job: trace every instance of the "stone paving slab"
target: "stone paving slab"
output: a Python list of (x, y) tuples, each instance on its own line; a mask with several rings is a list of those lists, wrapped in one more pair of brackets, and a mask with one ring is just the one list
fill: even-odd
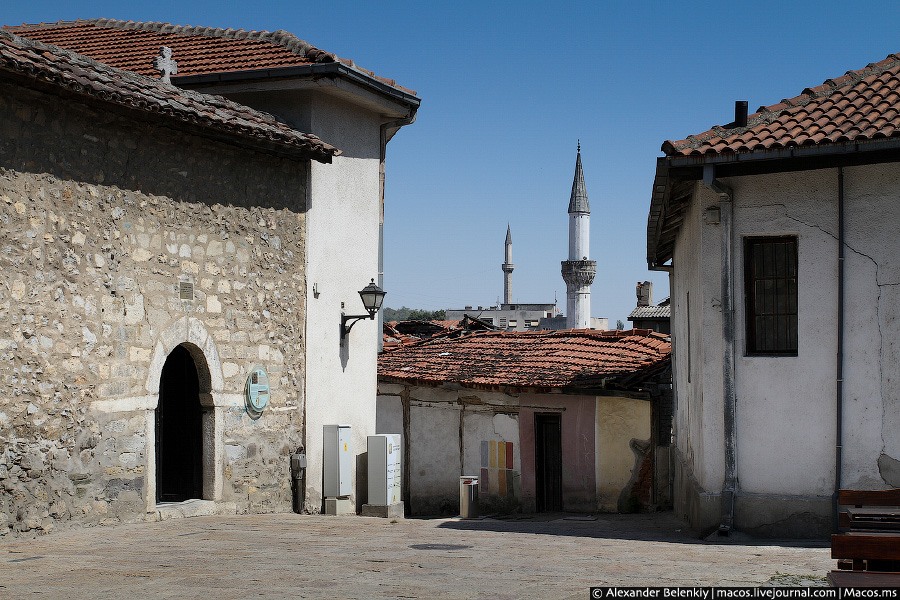
[(456, 519), (406, 520), (285, 514), (220, 516), (174, 519), (161, 522), (65, 530), (34, 539), (0, 540), (0, 598), (203, 598), (216, 600), (263, 598), (587, 598), (589, 586), (696, 585), (746, 586), (799, 581), (822, 582), (832, 563), (827, 543), (810, 544), (761, 542), (712, 543), (700, 541), (668, 512), (646, 515), (599, 515), (594, 521), (557, 515), (537, 519), (460, 521)]

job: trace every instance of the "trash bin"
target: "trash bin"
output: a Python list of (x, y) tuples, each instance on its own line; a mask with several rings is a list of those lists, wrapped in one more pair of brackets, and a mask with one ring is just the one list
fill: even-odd
[(478, 476), (462, 476), (460, 479), (460, 517), (464, 519), (472, 519), (478, 517)]

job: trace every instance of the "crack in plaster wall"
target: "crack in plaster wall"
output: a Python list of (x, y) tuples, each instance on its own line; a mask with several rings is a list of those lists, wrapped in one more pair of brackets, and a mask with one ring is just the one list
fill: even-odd
[[(845, 236), (844, 247), (859, 256), (869, 260), (875, 268), (875, 279), (874, 283), (877, 291), (875, 302), (876, 321), (878, 332), (879, 363), (878, 368), (880, 377), (879, 382), (881, 398), (882, 417), (881, 440), (882, 446), (881, 451), (882, 455), (886, 455), (887, 443), (883, 424), (887, 422), (887, 392), (886, 387), (888, 377), (884, 368), (885, 338), (882, 326), (882, 321), (884, 317), (884, 311), (882, 307), (882, 287), (900, 286), (900, 282), (881, 282), (882, 272), (880, 263), (872, 256), (854, 247), (848, 243)], [(838, 242), (838, 236), (824, 227), (820, 225), (806, 221), (790, 213), (784, 203), (770, 203), (772, 204), (757, 205), (753, 208), (781, 208), (785, 217), (808, 228), (817, 230)], [(885, 475), (879, 466), (879, 472), (886, 483)]]

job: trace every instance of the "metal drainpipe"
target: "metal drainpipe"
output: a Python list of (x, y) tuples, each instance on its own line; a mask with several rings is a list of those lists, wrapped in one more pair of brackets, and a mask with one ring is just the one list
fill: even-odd
[(713, 165), (705, 165), (703, 172), (703, 183), (720, 197), (721, 247), (721, 293), (723, 337), (724, 342), (723, 373), (725, 458), (725, 478), (723, 488), (722, 521), (718, 530), (720, 535), (728, 535), (733, 528), (735, 512), (735, 497), (737, 485), (736, 462), (736, 398), (734, 386), (735, 372), (735, 359), (732, 250), (733, 228), (733, 190), (715, 178), (715, 169)]
[(844, 242), (845, 238), (844, 223), (844, 175), (842, 167), (838, 167), (838, 242), (839, 246), (838, 259), (837, 353), (836, 360), (836, 434), (835, 457), (835, 477), (833, 501), (833, 532), (838, 532), (838, 498), (842, 480), (842, 444), (843, 422), (843, 361), (844, 339), (844, 279), (845, 253)]
[[(409, 114), (405, 117), (383, 123), (380, 127), (380, 138), (379, 189), (381, 212), (379, 227), (378, 248), (378, 286), (384, 289), (384, 212), (385, 190), (385, 171), (386, 147), (392, 136), (388, 137), (388, 130), (394, 128), (398, 130), (402, 127), (414, 123), (416, 116), (416, 108), (411, 108)], [(377, 350), (379, 354), (383, 351), (383, 336), (384, 310), (377, 312)]]

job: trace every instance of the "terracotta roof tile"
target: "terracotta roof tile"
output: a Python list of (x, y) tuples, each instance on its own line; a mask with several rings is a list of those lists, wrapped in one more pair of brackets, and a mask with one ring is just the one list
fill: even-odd
[(273, 116), (216, 96), (212, 96), (178, 88), (155, 79), (116, 69), (67, 50), (19, 37), (0, 29), (0, 77), (58, 89), (97, 102), (115, 105), (193, 127), (226, 135), (231, 139), (258, 149), (281, 152), (327, 162), (340, 151), (311, 134), (301, 133), (276, 120)]
[(900, 137), (900, 116), (894, 107), (900, 95), (900, 55), (892, 54), (883, 60), (839, 77), (827, 80), (821, 85), (804, 89), (800, 95), (767, 107), (760, 107), (755, 114), (749, 116), (747, 126), (729, 129), (717, 126), (708, 131), (680, 140), (663, 142), (662, 151), (669, 156), (686, 156), (715, 155), (730, 152), (749, 152), (771, 148), (869, 140), (887, 137)]
[(114, 67), (154, 77), (158, 74), (152, 63), (162, 45), (171, 48), (178, 65), (177, 77), (269, 69), (338, 62), (394, 88), (415, 95), (414, 91), (400, 86), (393, 80), (380, 77), (348, 60), (317, 48), (286, 31), (252, 31), (173, 25), (168, 23), (124, 21), (109, 19), (93, 19), (3, 27), (15, 34), (74, 51)]
[(645, 330), (619, 331), (568, 330), (549, 332), (510, 332), (500, 331), (480, 332), (461, 337), (440, 336), (415, 344), (398, 347), (379, 356), (378, 373), (382, 379), (432, 385), (453, 382), (470, 387), (562, 389), (573, 390), (604, 387), (611, 382), (663, 365), (670, 358), (671, 346), (668, 336)]

